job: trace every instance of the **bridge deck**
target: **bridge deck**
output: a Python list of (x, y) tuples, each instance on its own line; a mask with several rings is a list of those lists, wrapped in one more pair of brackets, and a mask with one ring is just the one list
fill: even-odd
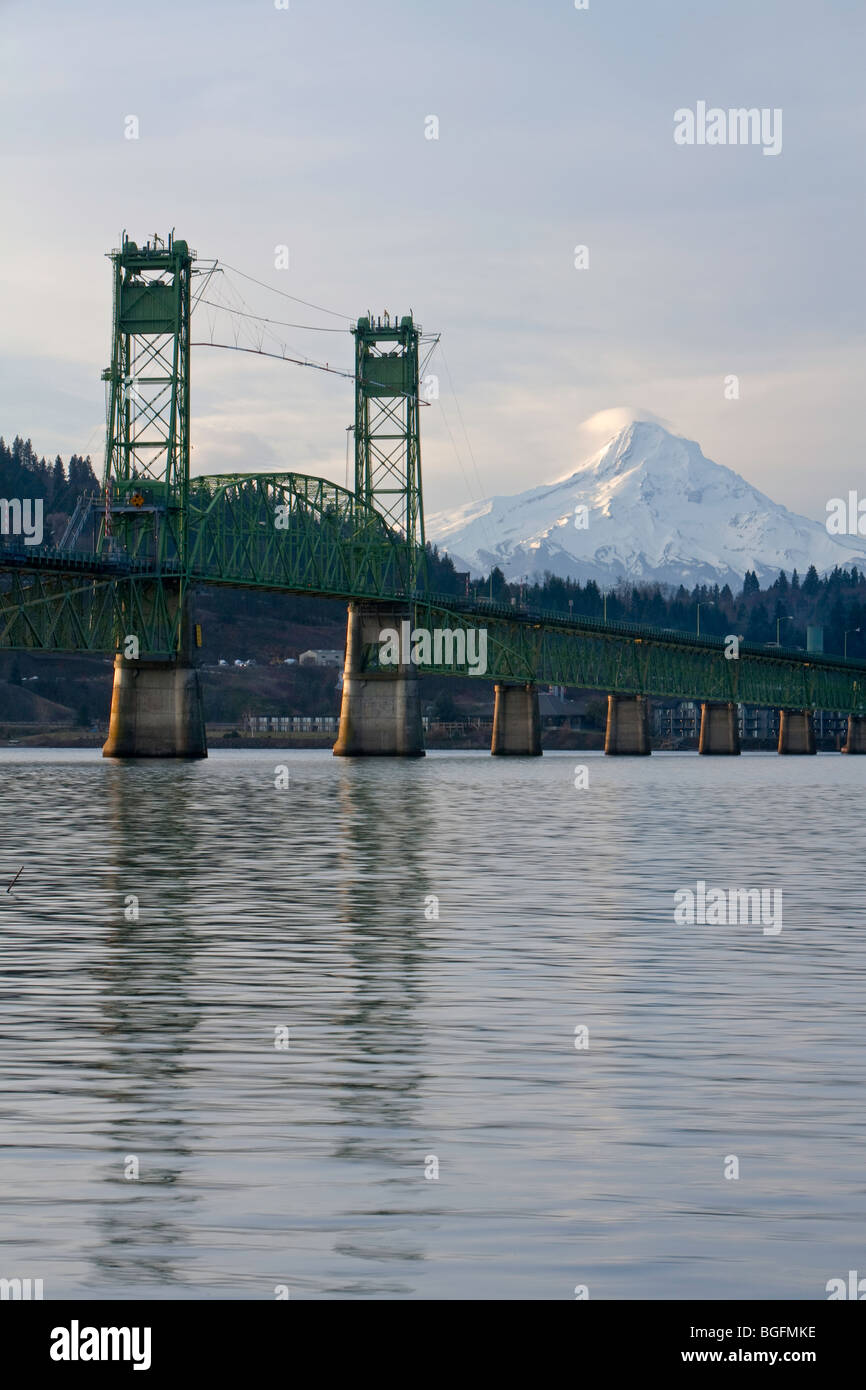
[[(776, 707), (830, 709), (861, 714), (866, 712), (866, 662), (740, 641), (738, 658), (725, 656), (726, 638), (620, 622), (423, 591), (410, 592), (375, 582), (368, 587), (346, 584), (347, 570), (329, 563), (280, 577), (272, 565), (263, 568), (244, 559), (233, 574), (218, 553), (214, 567), (189, 568), (187, 583), (310, 595), (339, 599), (412, 606), (416, 628), (484, 634), (484, 664), (458, 648), (437, 664), (434, 651), (417, 662), (419, 671), (500, 681), (539, 682), (666, 698), (732, 701)], [(21, 546), (0, 549), (0, 571), (10, 576), (0, 591), (0, 649), (115, 651), (118, 633), (139, 633), (142, 653), (163, 656), (176, 649), (177, 634), (163, 581), (181, 581), (181, 566), (175, 561), (163, 562), (158, 570), (149, 559)], [(365, 653), (365, 666), (377, 670), (380, 652), (372, 646)]]

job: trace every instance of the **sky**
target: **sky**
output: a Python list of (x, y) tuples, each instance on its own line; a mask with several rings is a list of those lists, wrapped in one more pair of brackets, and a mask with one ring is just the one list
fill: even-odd
[[(277, 320), (339, 330), (271, 329), (287, 347), (351, 371), (350, 322), (364, 312), (414, 313), (426, 333), (442, 334), (428, 371), (438, 377), (439, 398), (421, 413), (424, 487), (427, 513), (559, 478), (602, 443), (605, 424), (624, 410), (662, 420), (790, 509), (823, 521), (828, 498), (866, 487), (862, 462), (864, 345), (864, 120), (862, 96), (866, 10), (860, 0), (703, 0), (592, 0), (581, 10), (570, 0), (295, 0), (149, 0), (149, 4), (0, 0), (0, 434), (29, 436), (40, 454), (91, 453), (101, 468), (111, 309), (110, 251), (124, 228), (136, 242), (173, 229), (205, 259), (215, 258), (272, 288), (224, 272), (212, 281), (214, 297)], [(252, 356), (195, 347), (192, 362), (193, 472), (295, 470), (343, 481), (353, 388), (347, 379)], [(781, 110), (781, 151), (767, 155), (761, 145), (676, 144), (674, 113), (697, 106)], [(229, 315), (199, 306), (192, 336), (234, 341)], [(288, 247), (288, 269), (275, 266), (279, 246)]]

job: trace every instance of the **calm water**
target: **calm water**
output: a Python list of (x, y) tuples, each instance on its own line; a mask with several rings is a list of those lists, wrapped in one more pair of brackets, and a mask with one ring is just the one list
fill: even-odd
[[(511, 762), (477, 754), (430, 754), (423, 762), (344, 762), (325, 753), (217, 752), (205, 764), (112, 764), (89, 752), (0, 752), (3, 822), (0, 876), (25, 869), (12, 894), (0, 893), (0, 1276), (44, 1278), (45, 1296), (271, 1298), (282, 1283), (294, 1298), (569, 1298), (585, 1283), (592, 1298), (823, 1298), (828, 1278), (866, 1271), (863, 836), (866, 758), (655, 755), (646, 761), (567, 753)], [(769, 937), (757, 926), (676, 926), (672, 894), (696, 883), (783, 888), (783, 932)], [(575, 764), (589, 767), (589, 788), (574, 788)], [(290, 786), (274, 787), (276, 763), (289, 766)], [(729, 1155), (739, 1158), (739, 1180), (723, 1177)], [(589, 1028), (589, 1050), (574, 1047), (579, 1026)], [(139, 1180), (123, 1176), (134, 1156)]]

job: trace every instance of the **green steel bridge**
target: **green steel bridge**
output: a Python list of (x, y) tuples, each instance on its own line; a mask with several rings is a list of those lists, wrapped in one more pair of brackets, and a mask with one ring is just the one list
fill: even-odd
[[(590, 688), (627, 696), (639, 695), (866, 714), (866, 662), (740, 643), (736, 660), (726, 654), (726, 639), (548, 612), (434, 593), (426, 585), (420, 452), (419, 328), (410, 315), (394, 321), (361, 317), (355, 326), (355, 489), (290, 471), (190, 477), (190, 330), (195, 276), (202, 274), (187, 243), (170, 236), (139, 247), (126, 237), (113, 254), (114, 310), (111, 364), (103, 374), (109, 400), (104, 482), (99, 495), (83, 499), (63, 546), (32, 546), (8, 536), (0, 546), (0, 648), (52, 652), (122, 652), (129, 634), (136, 636), (140, 660), (168, 661), (190, 655), (189, 613), (192, 591), (204, 585), (312, 595), (371, 604), (410, 614), (418, 628), (487, 631), (487, 665), (481, 679)], [(418, 671), (456, 675), (474, 674), (464, 660), (435, 665), (431, 657)], [(365, 646), (363, 668), (376, 671), (380, 649)], [(83, 547), (74, 538), (90, 530), (93, 542)]]

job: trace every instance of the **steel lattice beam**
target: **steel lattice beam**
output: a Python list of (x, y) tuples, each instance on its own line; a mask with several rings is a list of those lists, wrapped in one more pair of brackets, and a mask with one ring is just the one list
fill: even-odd
[(420, 330), (410, 314), (391, 323), (387, 315), (382, 318), (360, 317), (353, 330), (356, 345), (355, 396), (355, 494), (364, 504), (380, 513), (390, 531), (403, 536), (411, 588), (418, 582), (425, 554), (420, 452), (419, 344)]
[(179, 609), (170, 581), (139, 578), (92, 578), (46, 573), (0, 573), (0, 649), (58, 652), (113, 652), (128, 633), (135, 635), (145, 656), (168, 658), (177, 650)]

